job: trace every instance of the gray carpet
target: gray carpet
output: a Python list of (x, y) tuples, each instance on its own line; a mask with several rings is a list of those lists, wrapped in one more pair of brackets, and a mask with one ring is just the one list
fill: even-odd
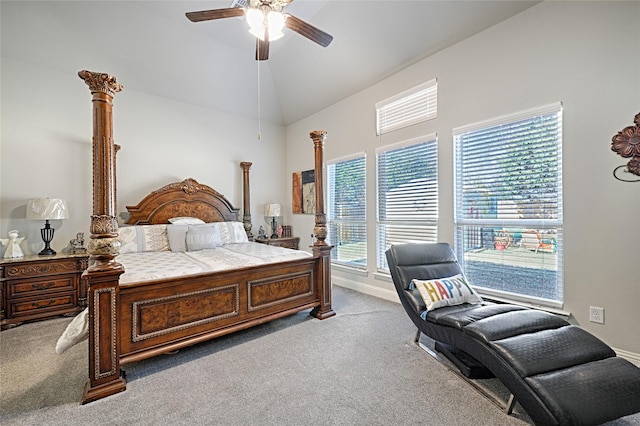
[[(513, 415), (507, 416), (448, 369), (413, 344), (415, 329), (400, 305), (335, 286), (333, 306), (338, 316), (322, 321), (312, 318), (307, 311), (247, 330), (184, 349), (173, 355), (164, 355), (126, 366), (127, 388), (125, 392), (82, 406), (80, 402), (87, 375), (87, 341), (83, 342), (59, 356), (54, 353), (55, 341), (71, 319), (63, 318), (23, 325), (0, 333), (0, 422), (4, 425), (242, 425), (256, 423), (271, 425), (477, 425), (525, 425), (531, 422), (518, 404)], [(618, 426), (640, 425), (640, 416), (631, 416), (612, 423)], [(500, 393), (500, 385), (491, 379), (486, 385)]]

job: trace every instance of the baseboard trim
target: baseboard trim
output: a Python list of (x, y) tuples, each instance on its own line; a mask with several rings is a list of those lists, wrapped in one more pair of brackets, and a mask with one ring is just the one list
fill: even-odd
[(400, 303), (399, 298), (395, 290), (385, 289), (367, 284), (354, 282), (353, 280), (341, 278), (334, 275), (331, 282), (335, 285), (353, 290), (393, 302)]
[(619, 357), (623, 358), (634, 364), (639, 367), (640, 367), (640, 354), (627, 351), (621, 349), (613, 348), (613, 349)]
[[(331, 282), (335, 285), (353, 290), (390, 301), (400, 303), (397, 293), (391, 289), (385, 289), (367, 284), (355, 282), (350, 279), (345, 279), (334, 275)], [(640, 368), (640, 354), (616, 348), (612, 348), (616, 353), (620, 357), (627, 360)]]

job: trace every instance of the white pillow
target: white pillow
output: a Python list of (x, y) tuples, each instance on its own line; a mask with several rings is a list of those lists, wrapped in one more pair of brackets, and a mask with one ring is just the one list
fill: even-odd
[(169, 223), (179, 225), (203, 224), (205, 223), (204, 221), (198, 218), (194, 217), (173, 217), (175, 218), (170, 218), (168, 219)]
[(120, 254), (132, 252), (159, 251), (168, 251), (170, 248), (167, 233), (167, 224), (157, 224), (155, 225), (141, 225), (120, 227), (118, 230), (118, 237), (121, 243)]
[(183, 252), (187, 251), (186, 240), (186, 236), (189, 225), (171, 224), (167, 226), (167, 232), (169, 243), (170, 250), (173, 252)]
[(196, 251), (206, 249), (212, 249), (223, 245), (220, 235), (219, 229), (211, 224), (207, 224), (203, 225), (189, 225), (186, 234), (186, 251)]
[(220, 222), (212, 223), (211, 225), (218, 229), (223, 246), (225, 244), (248, 242), (248, 238), (242, 222), (232, 221), (230, 222)]
[(412, 281), (415, 286), (418, 290), (424, 301), (428, 311), (442, 307), (457, 305), (465, 303), (476, 304), (483, 303), (482, 299), (473, 289), (462, 274), (459, 274), (454, 276), (445, 278), (424, 281), (416, 279)]
[(138, 250), (137, 227), (135, 226), (127, 226), (123, 227), (119, 227), (118, 232), (118, 239), (120, 240), (121, 246), (119, 252), (121, 254), (140, 251)]

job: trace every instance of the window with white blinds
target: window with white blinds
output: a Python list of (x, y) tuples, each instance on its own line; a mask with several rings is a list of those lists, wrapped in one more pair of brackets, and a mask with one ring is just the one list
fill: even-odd
[(361, 153), (351, 157), (332, 161), (327, 163), (327, 175), (328, 237), (329, 243), (335, 247), (331, 252), (331, 259), (333, 263), (363, 269), (367, 267), (366, 244), (367, 240), (366, 235), (366, 159), (365, 154)]
[(562, 105), (558, 103), (489, 121), (454, 129), (455, 155), (455, 197), (456, 253), (471, 283), (487, 294), (560, 307), (563, 299), (563, 276), (562, 159)]
[(433, 79), (429, 81), (392, 97), (379, 102), (375, 104), (376, 112), (376, 134), (379, 135), (437, 117), (437, 80)]
[(388, 273), (388, 267), (385, 252), (391, 244), (413, 242), (437, 242), (438, 206), (437, 157), (437, 135), (430, 135), (399, 144), (376, 149), (377, 185), (377, 269)]

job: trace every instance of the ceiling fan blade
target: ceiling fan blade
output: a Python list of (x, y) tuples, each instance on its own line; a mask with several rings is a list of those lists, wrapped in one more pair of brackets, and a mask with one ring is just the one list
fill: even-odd
[(231, 17), (244, 16), (245, 12), (244, 8), (225, 8), (221, 9), (207, 10), (204, 11), (188, 12), (185, 14), (188, 19), (193, 22), (212, 20)]
[(324, 47), (327, 47), (333, 39), (333, 36), (321, 30), (290, 14), (285, 14), (285, 26), (290, 29), (319, 44)]
[(270, 44), (268, 38), (268, 36), (265, 36), (265, 40), (264, 41), (259, 38), (256, 38), (256, 60), (260, 61), (265, 60), (267, 60), (269, 56), (269, 50)]

